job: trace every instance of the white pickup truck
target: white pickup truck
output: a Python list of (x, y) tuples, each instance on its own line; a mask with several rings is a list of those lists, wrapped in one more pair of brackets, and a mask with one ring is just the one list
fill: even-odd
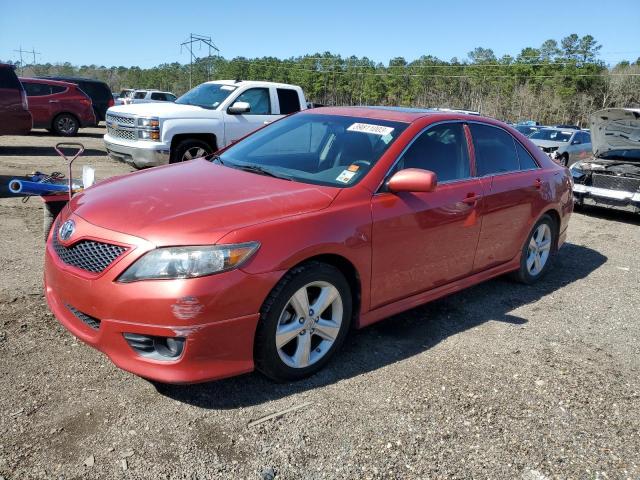
[(297, 86), (269, 82), (228, 80), (207, 82), (192, 89), (172, 103), (152, 103), (123, 105), (110, 108), (106, 114), (107, 133), (104, 138), (106, 148), (110, 157), (121, 160), (140, 168), (188, 160), (212, 153), (262, 126), (291, 113), (306, 109), (307, 105), (302, 89)]

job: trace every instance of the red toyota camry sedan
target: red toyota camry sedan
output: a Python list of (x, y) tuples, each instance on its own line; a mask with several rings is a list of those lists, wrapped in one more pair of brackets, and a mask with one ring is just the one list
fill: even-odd
[(569, 171), (553, 162), (520, 133), (499, 121), (475, 116), (424, 110), (381, 108), (320, 108), (289, 116), (260, 130), (211, 157), (153, 169), (102, 182), (73, 197), (50, 232), (46, 250), (45, 285), (48, 304), (61, 323), (82, 340), (107, 354), (117, 366), (146, 378), (169, 383), (201, 382), (258, 370), (278, 381), (298, 380), (319, 370), (336, 354), (350, 327), (363, 327), (394, 314), (508, 272), (527, 285), (543, 277), (564, 240), (573, 204)]

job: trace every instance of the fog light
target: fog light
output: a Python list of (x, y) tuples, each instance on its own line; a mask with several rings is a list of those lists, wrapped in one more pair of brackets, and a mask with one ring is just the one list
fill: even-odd
[(185, 337), (170, 337), (152, 336), (130, 333), (124, 333), (123, 335), (130, 347), (140, 355), (147, 358), (151, 358), (157, 360), (175, 360), (181, 355), (184, 349)]

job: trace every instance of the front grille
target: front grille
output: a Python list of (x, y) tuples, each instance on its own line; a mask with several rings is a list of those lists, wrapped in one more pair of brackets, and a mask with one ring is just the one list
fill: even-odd
[(127, 117), (111, 114), (107, 114), (106, 119), (107, 123), (111, 122), (115, 122), (123, 126), (128, 126), (133, 127), (135, 124), (135, 119), (133, 118)]
[(633, 192), (640, 191), (640, 179), (618, 176), (613, 175), (593, 174), (592, 177), (592, 186), (605, 189)]
[(68, 247), (66, 247), (59, 243), (57, 232), (53, 233), (53, 247), (57, 255), (64, 263), (89, 272), (98, 273), (102, 272), (126, 250), (124, 247), (116, 245), (88, 240), (82, 240)]
[(120, 138), (128, 140), (136, 140), (136, 132), (132, 130), (115, 129), (107, 126), (107, 131), (109, 135), (113, 137)]
[(66, 307), (79, 319), (84, 323), (94, 330), (98, 330), (100, 327), (101, 321), (96, 318), (86, 314), (67, 304)]

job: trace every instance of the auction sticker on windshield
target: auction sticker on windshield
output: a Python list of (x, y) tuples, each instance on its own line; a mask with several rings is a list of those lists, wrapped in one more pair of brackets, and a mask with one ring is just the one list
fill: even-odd
[(391, 134), (395, 128), (385, 126), (369, 124), (361, 123), (355, 123), (347, 128), (348, 131), (366, 133), (384, 136)]
[(340, 174), (335, 180), (345, 184), (350, 182), (352, 178), (356, 175), (356, 171), (343, 170)]

